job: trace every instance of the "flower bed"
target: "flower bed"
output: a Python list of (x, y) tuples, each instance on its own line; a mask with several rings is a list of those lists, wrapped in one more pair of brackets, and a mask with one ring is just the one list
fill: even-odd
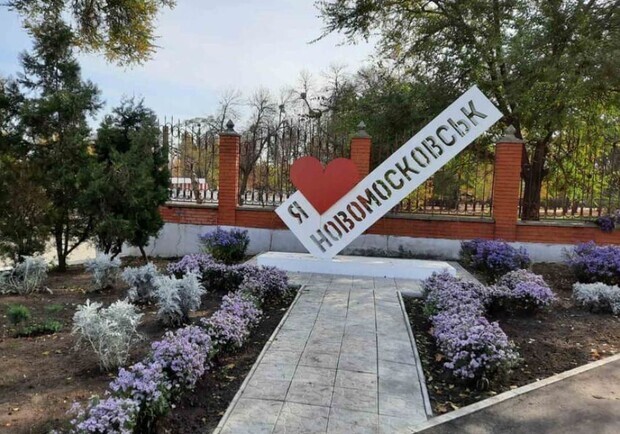
[[(258, 322), (262, 313), (259, 306), (268, 297), (288, 294), (288, 283), (285, 275), (276, 269), (250, 268), (253, 280), (247, 283), (237, 292), (229, 294), (222, 299), (221, 307), (209, 319), (201, 321), (201, 326), (191, 325), (166, 334), (163, 339), (152, 344), (152, 350), (145, 360), (120, 371), (118, 377), (110, 385), (110, 389), (106, 394), (112, 397), (102, 401), (92, 399), (86, 409), (76, 408), (77, 416), (72, 422), (72, 433), (90, 433), (113, 432), (128, 433), (150, 429), (159, 416), (163, 416), (184, 391), (192, 391), (197, 382), (210, 367), (211, 360), (216, 355), (242, 346), (250, 331)], [(186, 270), (191, 276), (193, 271)]]
[(483, 315), (485, 311), (486, 291), (482, 285), (472, 282), (465, 282), (445, 272), (433, 276), (423, 282), (430, 320), (433, 325), (433, 336), (446, 361), (443, 366), (457, 378), (464, 380), (483, 380), (510, 369), (517, 361), (518, 355), (497, 323), (488, 321)]
[[(534, 264), (531, 271), (543, 277), (555, 296), (555, 300), (544, 308), (539, 308), (524, 315), (515, 311), (513, 303), (507, 303), (505, 308), (491, 311), (487, 302), (485, 316), (489, 322), (496, 322), (518, 351), (521, 361), (505, 375), (489, 377), (489, 382), (483, 381), (473, 382), (463, 381), (443, 365), (449, 361), (435, 337), (435, 326), (427, 314), (432, 309), (427, 300), (410, 298), (405, 303), (422, 363), (432, 407), (435, 414), (442, 414), (509, 390), (522, 386), (610, 355), (620, 353), (620, 323), (616, 317), (605, 313), (592, 313), (582, 307), (573, 296), (574, 276), (565, 264)], [(492, 300), (494, 287), (487, 287), (488, 291), (483, 291), (482, 297), (491, 296), (486, 300)], [(459, 303), (468, 304), (469, 295), (461, 295)]]

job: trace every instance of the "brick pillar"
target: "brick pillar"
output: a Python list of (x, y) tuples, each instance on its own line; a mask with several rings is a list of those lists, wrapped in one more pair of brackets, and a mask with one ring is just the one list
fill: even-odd
[(516, 240), (518, 216), (519, 199), (524, 141), (515, 137), (515, 127), (509, 126), (505, 131), (503, 136), (496, 144), (494, 185), (493, 190), (493, 215), (495, 222), (495, 238), (510, 241)]
[(361, 121), (358, 126), (358, 132), (352, 137), (351, 144), (351, 159), (355, 164), (358, 170), (361, 180), (369, 173), (370, 169), (371, 143), (371, 138), (365, 130), (365, 124)]
[(229, 225), (234, 226), (236, 222), (236, 210), (238, 202), (239, 168), (240, 135), (234, 131), (234, 124), (230, 119), (226, 125), (227, 129), (219, 135), (219, 170), (218, 203), (218, 217), (217, 221), (218, 225)]

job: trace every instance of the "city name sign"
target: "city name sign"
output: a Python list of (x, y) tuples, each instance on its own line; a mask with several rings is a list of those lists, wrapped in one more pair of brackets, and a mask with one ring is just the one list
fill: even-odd
[[(291, 170), (291, 179), (299, 189), (275, 210), (279, 216), (312, 255), (322, 258), (332, 258), (454, 157), (502, 117), (501, 112), (474, 85), (360, 182), (350, 172), (351, 160), (337, 159), (330, 163), (324, 171), (317, 175), (310, 157), (305, 157), (295, 162)], [(304, 195), (299, 185), (304, 186), (310, 194)], [(321, 201), (321, 191), (328, 200)], [(292, 176), (296, 165), (297, 178)], [(334, 182), (330, 183), (330, 173)], [(341, 191), (344, 185), (347, 191)], [(334, 194), (340, 197), (333, 199)]]

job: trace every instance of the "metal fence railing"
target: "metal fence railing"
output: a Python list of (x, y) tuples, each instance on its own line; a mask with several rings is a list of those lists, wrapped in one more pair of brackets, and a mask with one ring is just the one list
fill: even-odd
[[(540, 190), (539, 219), (560, 219), (591, 220), (614, 211), (620, 208), (620, 148), (617, 144), (602, 149), (590, 148), (581, 155), (566, 159), (548, 169)], [(522, 181), (520, 197), (520, 216), (522, 210), (523, 202), (528, 199), (525, 195), (525, 183)]]
[[(490, 217), (492, 212), (492, 197), (494, 174), (494, 146), (478, 143), (473, 143), (398, 204), (391, 212), (404, 215), (444, 215), (449, 216)], [(373, 138), (373, 167), (379, 164), (409, 139), (410, 135), (405, 135), (398, 139), (387, 140), (380, 138)]]
[(198, 123), (177, 122), (176, 124), (168, 123), (162, 127), (162, 136), (169, 149), (169, 169), (171, 175), (169, 189), (169, 200), (179, 202), (210, 203), (218, 203), (218, 168), (219, 148), (217, 135), (205, 126)]
[(290, 181), (290, 167), (295, 160), (303, 156), (314, 156), (324, 164), (338, 157), (349, 157), (350, 149), (348, 134), (330, 134), (321, 128), (320, 121), (305, 119), (281, 122), (280, 125), (269, 128), (252, 129), (242, 134), (240, 148), (239, 205), (265, 207), (275, 207), (287, 199), (296, 190)]

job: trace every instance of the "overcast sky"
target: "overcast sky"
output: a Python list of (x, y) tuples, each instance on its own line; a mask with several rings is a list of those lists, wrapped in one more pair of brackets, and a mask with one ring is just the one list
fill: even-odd
[[(103, 112), (118, 104), (123, 95), (144, 97), (146, 104), (155, 110), (158, 115), (183, 119), (211, 114), (215, 111), (219, 96), (227, 89), (239, 89), (246, 95), (260, 87), (267, 87), (276, 93), (283, 87), (294, 85), (301, 71), (305, 70), (317, 77), (332, 64), (346, 64), (349, 71), (355, 71), (372, 53), (371, 44), (341, 45), (343, 38), (339, 35), (333, 35), (313, 44), (308, 43), (321, 34), (322, 23), (314, 6), (314, 0), (179, 0), (174, 10), (164, 10), (157, 27), (159, 49), (152, 60), (142, 66), (127, 69), (106, 63), (102, 56), (80, 55), (84, 77), (92, 80), (100, 87), (106, 106)], [(19, 17), (0, 6), (0, 74), (4, 76), (14, 75), (20, 68), (17, 57), (20, 52), (30, 47), (30, 40), (21, 27)]]

